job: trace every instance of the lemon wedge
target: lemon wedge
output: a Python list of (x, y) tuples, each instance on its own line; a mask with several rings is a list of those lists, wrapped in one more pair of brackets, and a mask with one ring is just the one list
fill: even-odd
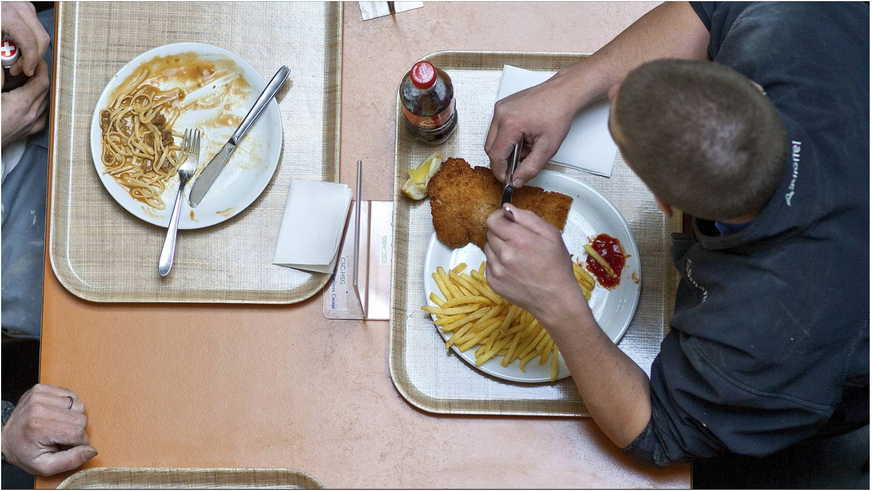
[(410, 169), (408, 171), (410, 177), (403, 185), (401, 189), (408, 197), (416, 200), (420, 200), (428, 196), (427, 187), (429, 181), (433, 176), (440, 169), (443, 159), (439, 152), (433, 152), (421, 165), (416, 168)]

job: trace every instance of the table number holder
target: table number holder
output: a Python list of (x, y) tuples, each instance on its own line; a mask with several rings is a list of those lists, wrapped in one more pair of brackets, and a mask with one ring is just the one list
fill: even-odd
[(323, 313), (326, 318), (334, 320), (389, 320), (390, 310), (390, 293), (392, 270), (392, 257), (393, 231), (392, 227), (393, 201), (370, 201), (362, 199), (362, 162), (358, 160), (356, 178), (356, 197), (340, 250), (336, 268), (323, 294)]

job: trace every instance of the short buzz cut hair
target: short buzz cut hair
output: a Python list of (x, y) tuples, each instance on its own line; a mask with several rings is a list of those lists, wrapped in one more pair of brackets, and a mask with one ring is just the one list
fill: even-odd
[(760, 212), (778, 187), (785, 170), (786, 131), (779, 113), (770, 101), (744, 76), (729, 68), (712, 62), (671, 59), (663, 59), (646, 63), (633, 70), (620, 85), (614, 104), (614, 122), (620, 130), (622, 152), (628, 164), (660, 199), (696, 217), (713, 220), (729, 220)]

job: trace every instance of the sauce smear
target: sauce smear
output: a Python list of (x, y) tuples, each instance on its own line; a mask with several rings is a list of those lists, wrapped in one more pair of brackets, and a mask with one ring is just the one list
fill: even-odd
[(590, 256), (586, 256), (586, 267), (596, 278), (599, 283), (604, 287), (608, 289), (612, 289), (620, 283), (622, 270), (626, 259), (624, 252), (618, 240), (606, 234), (600, 234), (592, 241), (591, 246), (610, 266), (615, 271), (615, 276), (610, 276), (596, 260)]

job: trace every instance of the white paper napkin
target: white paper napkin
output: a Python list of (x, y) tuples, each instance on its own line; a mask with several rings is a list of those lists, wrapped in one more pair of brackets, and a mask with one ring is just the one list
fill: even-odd
[[(617, 147), (608, 130), (609, 104), (605, 99), (588, 106), (575, 117), (567, 136), (557, 153), (550, 162), (561, 166), (570, 167), (610, 178)], [(535, 72), (508, 65), (504, 65), (496, 100), (502, 99), (510, 95), (548, 80), (556, 72)]]
[(349, 211), (352, 194), (351, 189), (344, 184), (297, 179), (293, 179), (289, 189), (274, 255), (273, 264), (304, 270), (323, 273), (332, 273), (336, 263), (338, 251)]

